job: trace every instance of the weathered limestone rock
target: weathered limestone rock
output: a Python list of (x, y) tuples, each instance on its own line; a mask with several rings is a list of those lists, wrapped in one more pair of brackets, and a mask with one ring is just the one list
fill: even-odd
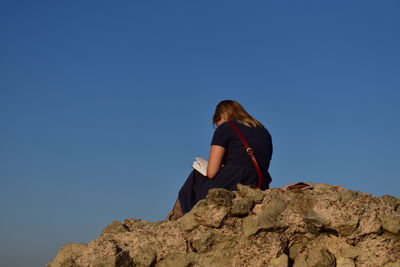
[(184, 254), (172, 254), (163, 259), (154, 266), (158, 267), (188, 267), (192, 266), (192, 263), (190, 255)]
[(303, 253), (299, 255), (296, 259), (294, 264), (293, 267), (334, 267), (336, 264), (335, 257), (329, 251), (325, 249), (320, 249), (322, 250), (315, 249), (317, 250), (313, 250), (308, 253)]
[(232, 201), (235, 196), (235, 194), (231, 191), (225, 189), (219, 188), (213, 188), (215, 189), (210, 189), (206, 198), (206, 203), (209, 204), (213, 204), (217, 206), (229, 207), (232, 206)]
[(341, 253), (344, 258), (355, 259), (360, 255), (361, 255), (362, 251), (359, 247), (351, 247), (347, 248), (343, 248), (341, 249)]
[(359, 223), (359, 218), (355, 217), (351, 218), (349, 218), (349, 219), (340, 223), (338, 223), (333, 227), (332, 228), (342, 236), (350, 236), (353, 234), (357, 227)]
[(307, 192), (309, 191), (301, 191), (297, 192), (288, 192), (287, 194), (291, 195), (287, 199), (286, 204), (287, 202), (287, 206), (291, 211), (293, 213), (297, 213), (301, 214), (313, 208), (317, 202), (317, 199), (312, 195)]
[(396, 260), (395, 262), (389, 262), (384, 265), (384, 267), (399, 267), (400, 265), (400, 260)]
[(232, 265), (228, 266), (267, 266), (270, 261), (278, 257), (283, 254), (287, 246), (288, 242), (285, 236), (278, 233), (272, 232), (261, 232), (257, 234), (246, 238), (240, 238), (236, 243), (236, 247), (240, 248), (236, 253), (234, 253)]
[(221, 226), (222, 222), (226, 216), (227, 216), (230, 211), (229, 207), (222, 206), (218, 206), (214, 204), (207, 202), (207, 200), (201, 200), (194, 206), (192, 211), (196, 222), (201, 225), (217, 228)]
[(231, 216), (236, 216), (240, 217), (248, 215), (254, 206), (254, 202), (248, 199), (242, 198), (235, 198), (233, 201), (232, 207), (230, 213)]
[(218, 188), (209, 190), (209, 194), (207, 195), (206, 199), (199, 201), (193, 208), (192, 212), (195, 220), (198, 224), (210, 227), (214, 227), (219, 228), (222, 222), (227, 215), (231, 211), (232, 201), (234, 197), (234, 193), (228, 190)]
[(355, 267), (354, 261), (352, 259), (344, 258), (338, 258), (336, 262), (336, 267)]
[(320, 193), (324, 193), (328, 191), (336, 191), (334, 187), (330, 185), (322, 183), (318, 184), (316, 184), (313, 189), (313, 191)]
[(87, 244), (67, 244), (62, 247), (49, 267), (106, 267), (151, 266), (222, 267), (227, 266), (320, 267), (326, 266), (351, 267), (355, 266), (370, 267), (382, 266), (387, 267), (400, 266), (400, 199), (390, 196), (377, 198), (367, 194), (325, 184), (318, 184), (313, 189), (286, 191), (279, 189), (259, 190), (238, 184), (237, 193), (222, 189), (212, 189), (204, 200), (199, 201), (191, 211), (175, 222), (161, 221), (152, 223), (147, 221), (129, 218), (120, 222), (116, 221), (105, 227), (100, 236)]
[(123, 227), (129, 231), (130, 232), (147, 227), (150, 225), (154, 225), (158, 223), (155, 223), (151, 224), (150, 222), (143, 220), (132, 218), (127, 218), (129, 219), (125, 219), (122, 223)]
[(57, 255), (51, 264), (48, 264), (47, 267), (79, 267), (79, 266), (75, 261), (75, 259), (81, 255), (83, 251), (87, 248), (87, 244), (71, 243), (67, 243), (61, 247)]
[(283, 228), (283, 225), (278, 222), (275, 218), (271, 216), (266, 212), (260, 214), (247, 217), (243, 220), (243, 232), (246, 237), (255, 234), (261, 230), (268, 231), (278, 230)]
[(288, 267), (289, 265), (289, 257), (285, 254), (281, 254), (280, 256), (271, 260), (268, 266), (273, 267)]
[(321, 228), (324, 224), (324, 218), (313, 210), (312, 209), (305, 211), (303, 214), (303, 219), (305, 222), (310, 224), (315, 227)]
[(263, 194), (259, 189), (255, 189), (250, 187), (239, 184), (237, 186), (237, 190), (238, 194), (244, 198), (248, 199), (257, 204), (260, 204), (263, 200), (264, 195)]
[(128, 232), (128, 228), (124, 226), (121, 222), (117, 221), (113, 221), (112, 223), (104, 228), (102, 232), (103, 234), (108, 233), (114, 234), (119, 233)]
[(185, 214), (178, 222), (179, 227), (183, 230), (186, 231), (190, 231), (194, 229), (199, 226), (199, 224), (195, 219), (193, 212), (192, 212)]
[(129, 254), (130, 253), (126, 251), (122, 251), (115, 255), (110, 255), (100, 256), (93, 259), (92, 266), (95, 267), (106, 267), (104, 266), (111, 267), (129, 267), (133, 266), (133, 261)]
[(293, 260), (305, 249), (303, 248), (307, 245), (304, 243), (295, 243), (289, 247), (289, 255), (292, 260)]
[(274, 230), (280, 230), (285, 227), (283, 223), (277, 218), (283, 211), (286, 207), (285, 202), (278, 198), (266, 198), (263, 202), (263, 209), (261, 213), (244, 218), (243, 225), (243, 231), (245, 236), (249, 236), (254, 234), (261, 230), (269, 231)]
[(394, 213), (392, 214), (386, 214), (381, 218), (383, 229), (395, 234), (399, 234), (400, 232), (400, 215), (394, 214)]
[(380, 198), (384, 201), (384, 202), (392, 207), (395, 212), (400, 213), (400, 199), (390, 195), (385, 195)]
[(367, 238), (362, 239), (357, 245), (361, 250), (361, 253), (356, 259), (356, 265), (358, 265), (357, 263), (361, 263), (365, 266), (372, 266), (370, 267), (379, 266), (383, 266), (389, 262), (394, 262), (400, 258), (400, 244), (399, 240), (389, 239), (379, 235), (372, 235)]
[(136, 267), (137, 266), (144, 266), (142, 267), (148, 266), (152, 266), (156, 261), (156, 257), (157, 255), (155, 251), (150, 247), (144, 247), (137, 250), (134, 256), (133, 257), (133, 261)]
[(190, 244), (191, 242), (192, 248), (193, 248), (195, 252), (202, 253), (208, 252), (210, 250), (215, 238), (213, 233), (211, 232), (204, 232), (206, 233), (201, 232), (197, 232), (192, 238)]

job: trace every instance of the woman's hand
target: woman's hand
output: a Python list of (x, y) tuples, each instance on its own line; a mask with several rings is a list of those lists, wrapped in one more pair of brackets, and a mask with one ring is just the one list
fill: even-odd
[(212, 145), (210, 149), (209, 159), (207, 169), (207, 178), (212, 179), (216, 176), (222, 165), (222, 161), (225, 153), (225, 148), (221, 146), (216, 145)]

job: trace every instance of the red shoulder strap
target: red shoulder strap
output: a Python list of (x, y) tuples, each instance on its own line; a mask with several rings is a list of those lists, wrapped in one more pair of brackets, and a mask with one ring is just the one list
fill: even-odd
[(241, 141), (245, 147), (247, 153), (250, 157), (255, 168), (257, 172), (258, 178), (258, 188), (262, 189), (261, 188), (262, 180), (262, 175), (261, 170), (257, 161), (254, 155), (254, 153), (251, 147), (250, 147), (242, 133), (240, 131), (236, 124), (231, 121), (228, 121), (229, 124), (239, 137)]

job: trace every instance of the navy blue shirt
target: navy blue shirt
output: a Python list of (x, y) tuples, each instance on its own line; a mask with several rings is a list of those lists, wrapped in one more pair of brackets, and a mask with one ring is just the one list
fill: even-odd
[[(238, 135), (226, 121), (218, 127), (215, 131), (210, 145), (218, 145), (225, 148), (225, 155), (222, 164), (226, 166), (231, 165), (237, 165), (254, 166), (249, 156), (246, 152), (245, 148)], [(271, 135), (265, 127), (248, 127), (236, 121), (233, 121), (238, 127), (252, 149), (261, 169), (264, 171), (268, 171), (273, 150)]]

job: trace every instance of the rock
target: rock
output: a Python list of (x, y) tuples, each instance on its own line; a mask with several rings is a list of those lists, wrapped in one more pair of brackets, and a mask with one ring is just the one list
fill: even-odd
[(200, 225), (199, 224), (196, 220), (195, 220), (193, 212), (191, 212), (186, 214), (178, 220), (179, 224), (178, 224), (181, 229), (185, 231), (191, 231)]
[(199, 232), (192, 238), (191, 242), (190, 242), (195, 252), (202, 253), (204, 253), (210, 250), (212, 245), (214, 241), (214, 236), (212, 232), (208, 232), (202, 233), (204, 232)]
[(305, 244), (303, 243), (296, 243), (291, 246), (290, 245), (289, 251), (289, 255), (292, 260), (294, 260), (301, 252), (304, 248)]
[(142, 229), (150, 225), (154, 225), (154, 223), (152, 224), (149, 222), (145, 220), (143, 220), (132, 218), (127, 218), (129, 219), (125, 219), (122, 223), (122, 226), (130, 232), (137, 230)]
[(272, 217), (276, 218), (285, 210), (286, 206), (285, 201), (280, 198), (279, 195), (278, 195), (274, 193), (270, 193), (272, 194), (266, 196), (263, 201), (262, 203), (262, 207), (263, 213), (267, 214)]
[(250, 187), (239, 184), (237, 186), (237, 191), (239, 195), (257, 204), (258, 204), (262, 203), (264, 195), (263, 194), (259, 189), (255, 189)]
[(192, 212), (194, 216), (195, 221), (199, 224), (204, 226), (217, 228), (221, 226), (222, 222), (224, 219), (228, 214), (230, 210), (230, 208), (225, 206), (216, 206), (215, 204), (207, 202), (207, 200), (201, 200), (194, 206)]
[(384, 266), (388, 267), (399, 266), (400, 259), (399, 206), (399, 199), (389, 196), (378, 198), (368, 194), (349, 190), (324, 184), (314, 186), (314, 190), (300, 190), (284, 191), (280, 189), (271, 189), (263, 191), (238, 184), (238, 192), (233, 192), (223, 189), (214, 189), (189, 212), (176, 221), (166, 221), (150, 222), (132, 218), (128, 218), (120, 222), (116, 221), (105, 227), (99, 237), (86, 244), (67, 244), (61, 247), (53, 262), (47, 267), (57, 267), (170, 266), (214, 267), (227, 266), (293, 266), (297, 267), (326, 266)]
[(322, 183), (314, 185), (313, 191), (320, 193), (325, 193), (326, 191), (330, 191), (335, 190), (336, 192), (336, 188), (330, 185)]
[(75, 258), (82, 254), (83, 251), (87, 248), (87, 244), (73, 243), (68, 243), (64, 245), (60, 248), (60, 249), (52, 263), (47, 265), (47, 267), (79, 267), (79, 265), (75, 262)]
[(270, 261), (268, 266), (273, 267), (288, 267), (289, 265), (289, 257), (285, 254), (281, 254), (279, 257), (275, 258)]
[(340, 192), (339, 199), (343, 204), (345, 204), (356, 199), (358, 195), (357, 192), (348, 190)]
[(380, 198), (386, 203), (393, 208), (393, 210), (397, 212), (398, 213), (400, 213), (400, 199), (397, 198), (393, 196), (389, 195), (385, 195)]
[(341, 251), (341, 254), (344, 258), (355, 259), (360, 255), (361, 255), (362, 251), (360, 248), (356, 247), (351, 247), (347, 248), (343, 248), (339, 251)]
[(260, 230), (270, 231), (273, 230), (280, 230), (286, 227), (284, 225), (278, 218), (278, 217), (283, 211), (286, 207), (284, 201), (278, 198), (266, 198), (263, 202), (262, 208), (262, 212), (259, 214), (249, 216), (244, 218), (243, 223), (243, 232), (245, 236), (249, 236), (255, 234)]
[(173, 255), (168, 255), (167, 257), (163, 259), (154, 266), (158, 267), (188, 267), (192, 266), (191, 258), (189, 255), (185, 254), (171, 254)]
[(129, 253), (126, 251), (121, 251), (121, 252), (115, 255), (111, 255), (96, 257), (93, 261), (92, 266), (95, 267), (130, 267), (134, 266), (134, 264), (132, 258), (130, 258)]
[(232, 207), (230, 211), (230, 215), (232, 216), (236, 216), (241, 217), (249, 214), (249, 213), (252, 209), (254, 205), (254, 202), (248, 199), (242, 198), (235, 198), (233, 201)]
[(383, 267), (399, 267), (400, 265), (400, 260), (396, 260), (395, 262), (390, 262), (386, 263)]
[(355, 217), (349, 219), (341, 222), (336, 225), (337, 226), (331, 227), (342, 236), (349, 236), (353, 234), (357, 227), (359, 223), (359, 218)]
[(309, 223), (316, 227), (321, 228), (324, 224), (324, 218), (320, 215), (311, 209), (306, 211), (303, 214), (303, 220), (307, 223)]
[(225, 189), (219, 188), (212, 188), (214, 189), (210, 189), (206, 198), (206, 203), (210, 205), (211, 204), (218, 206), (227, 207), (233, 206), (232, 205), (232, 201), (235, 196), (233, 192)]
[(229, 266), (234, 266), (232, 263), (232, 249), (222, 249), (216, 248), (215, 251), (213, 247), (213, 250), (208, 252), (209, 253), (202, 254), (198, 254), (194, 263), (194, 266), (214, 267)]
[(287, 198), (287, 206), (291, 211), (292, 212), (296, 212), (300, 214), (301, 214), (308, 210), (313, 209), (313, 208), (317, 202), (316, 198), (314, 196), (307, 193), (309, 191), (301, 191), (299, 192), (289, 192), (289, 196), (291, 196)]
[(400, 215), (394, 214), (386, 214), (381, 218), (383, 229), (395, 234), (400, 234)]
[(113, 221), (112, 223), (104, 228), (102, 232), (104, 234), (108, 233), (115, 234), (119, 233), (128, 232), (127, 226), (126, 228), (121, 222), (117, 221)]
[(272, 231), (274, 229), (280, 228), (281, 226), (274, 218), (270, 216), (266, 213), (261, 213), (263, 214), (255, 215), (244, 218), (243, 225), (243, 232), (246, 237), (248, 237), (252, 235), (257, 233), (260, 230)]
[(317, 250), (313, 250), (308, 253), (303, 253), (298, 256), (295, 260), (293, 267), (334, 267), (336, 263), (335, 262), (335, 257), (329, 251), (325, 249), (320, 249), (322, 250), (315, 249)]
[(360, 235), (377, 234), (381, 233), (382, 223), (376, 215), (378, 214), (372, 214), (369, 216), (365, 216), (362, 218), (360, 220), (358, 228)]
[(156, 254), (154, 250), (150, 247), (139, 248), (138, 250), (135, 254), (133, 258), (133, 260), (135, 264), (135, 266), (144, 266), (142, 267), (148, 266), (152, 266), (156, 261)]
[(355, 264), (353, 260), (352, 259), (344, 258), (338, 258), (336, 261), (336, 267), (355, 267)]
[(222, 223), (224, 219), (230, 211), (232, 205), (232, 201), (234, 197), (234, 193), (228, 190), (224, 189), (217, 188), (209, 190), (209, 194), (207, 195), (206, 199), (200, 201), (193, 207), (192, 212), (194, 216), (194, 220), (199, 224), (205, 226), (218, 228)]

